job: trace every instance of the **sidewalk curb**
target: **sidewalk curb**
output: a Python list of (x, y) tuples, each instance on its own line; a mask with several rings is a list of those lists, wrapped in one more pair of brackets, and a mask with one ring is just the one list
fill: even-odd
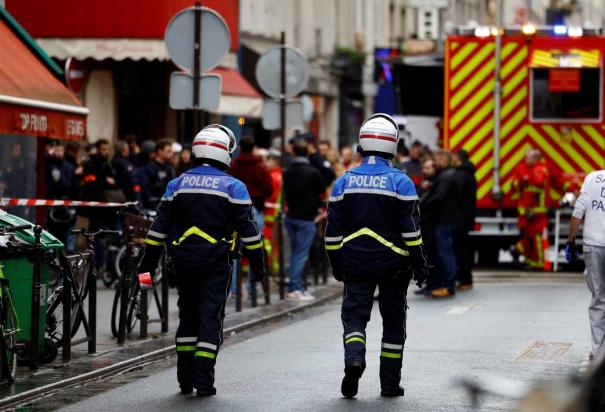
[[(0, 410), (4, 410), (16, 407), (23, 403), (48, 395), (55, 391), (73, 386), (79, 385), (92, 380), (111, 376), (148, 362), (160, 359), (166, 357), (175, 353), (175, 344), (141, 355), (89, 372), (26, 391), (0, 400)], [(342, 295), (340, 289), (311, 302), (301, 304), (289, 308), (229, 327), (224, 329), (225, 334), (242, 331), (264, 323), (283, 318), (290, 314), (299, 312), (323, 304)]]

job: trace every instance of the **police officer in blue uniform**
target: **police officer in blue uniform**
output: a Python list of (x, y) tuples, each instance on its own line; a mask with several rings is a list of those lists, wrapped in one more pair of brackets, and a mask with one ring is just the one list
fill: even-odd
[(152, 272), (157, 265), (165, 243), (169, 244), (169, 252), (175, 264), (174, 282), (178, 290), (179, 324), (176, 335), (177, 365), (177, 377), (182, 392), (189, 395), (195, 387), (198, 396), (208, 396), (216, 394), (214, 386), (214, 368), (219, 349), (223, 341), (223, 323), (225, 303), (229, 292), (231, 273), (232, 252), (237, 249), (236, 242), (242, 242), (249, 258), (255, 282), (262, 281), (266, 274), (261, 236), (253, 221), (251, 200), (245, 185), (240, 181), (226, 173), (237, 143), (230, 129), (220, 125), (208, 125), (195, 137), (192, 148), (195, 167), (169, 182), (158, 208), (158, 215), (147, 234), (145, 253), (139, 268), (139, 273)]
[(411, 277), (420, 284), (427, 276), (427, 264), (423, 249), (419, 220), (418, 197), (412, 180), (404, 173), (392, 166), (391, 160), (395, 154), (399, 138), (397, 124), (389, 115), (378, 113), (367, 118), (360, 129), (359, 145), (363, 159), (362, 164), (348, 172), (335, 182), (329, 201), (325, 244), (335, 279), (344, 282), (344, 295), (341, 315), (344, 328), (345, 374), (341, 387), (342, 395), (353, 398), (358, 393), (358, 382), (365, 368), (366, 336), (366, 325), (370, 318), (375, 289), (379, 288), (379, 307), (383, 320), (383, 330), (380, 360), (381, 396), (403, 396), (404, 390), (400, 385), (403, 349), (406, 336), (406, 292)]

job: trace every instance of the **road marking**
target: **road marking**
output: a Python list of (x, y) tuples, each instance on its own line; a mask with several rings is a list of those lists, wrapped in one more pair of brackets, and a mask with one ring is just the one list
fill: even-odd
[(523, 349), (522, 351), (513, 361), (527, 360), (550, 361), (556, 360), (564, 356), (572, 346), (572, 343), (562, 342), (544, 342), (540, 340), (536, 340)]
[(448, 306), (448, 308), (446, 312), (447, 315), (457, 315), (462, 314), (474, 308), (475, 308), (480, 306), (478, 304), (468, 303), (469, 304), (464, 304), (454, 305)]

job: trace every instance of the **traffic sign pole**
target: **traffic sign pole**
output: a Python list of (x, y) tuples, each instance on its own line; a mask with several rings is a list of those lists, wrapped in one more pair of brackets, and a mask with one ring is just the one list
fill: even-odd
[[(280, 113), (281, 135), (281, 159), (282, 177), (285, 170), (285, 165), (284, 161), (285, 157), (286, 129), (286, 59), (285, 36), (285, 31), (281, 31), (281, 38), (280, 65)], [(283, 177), (282, 179), (282, 194), (280, 198), (279, 228), (278, 236), (279, 246), (279, 293), (282, 300), (285, 298), (285, 284), (284, 261), (284, 244), (283, 227), (284, 217), (283, 217), (285, 193), (284, 192)]]
[(195, 132), (199, 131), (202, 120), (200, 111), (217, 109), (219, 105), (221, 84), (219, 75), (203, 74), (218, 65), (228, 53), (231, 44), (229, 28), (223, 18), (212, 9), (202, 7), (201, 0), (197, 0), (194, 6), (185, 8), (172, 17), (165, 30), (164, 39), (170, 59), (182, 70), (175, 72), (171, 76), (169, 105), (176, 110), (190, 110), (192, 117), (192, 126)]
[(195, 13), (194, 46), (193, 79), (194, 79), (193, 100), (193, 109), (192, 113), (193, 123), (193, 135), (196, 135), (200, 129), (200, 113), (198, 113), (199, 107), (199, 95), (200, 91), (199, 89), (201, 65), (201, 44), (200, 40), (201, 34), (201, 21), (202, 9), (201, 2), (196, 2), (194, 11)]

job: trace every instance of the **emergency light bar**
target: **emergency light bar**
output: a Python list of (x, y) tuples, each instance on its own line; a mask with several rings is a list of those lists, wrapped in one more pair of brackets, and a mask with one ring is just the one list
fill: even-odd
[(528, 24), (521, 26), (507, 26), (502, 29), (492, 26), (461, 26), (454, 29), (453, 34), (464, 36), (471, 36), (483, 38), (496, 36), (499, 34), (532, 36), (539, 35), (551, 35), (573, 37), (577, 37), (596, 36), (602, 34), (602, 30), (594, 28), (586, 28), (560, 25), (550, 26), (536, 26), (532, 24)]

